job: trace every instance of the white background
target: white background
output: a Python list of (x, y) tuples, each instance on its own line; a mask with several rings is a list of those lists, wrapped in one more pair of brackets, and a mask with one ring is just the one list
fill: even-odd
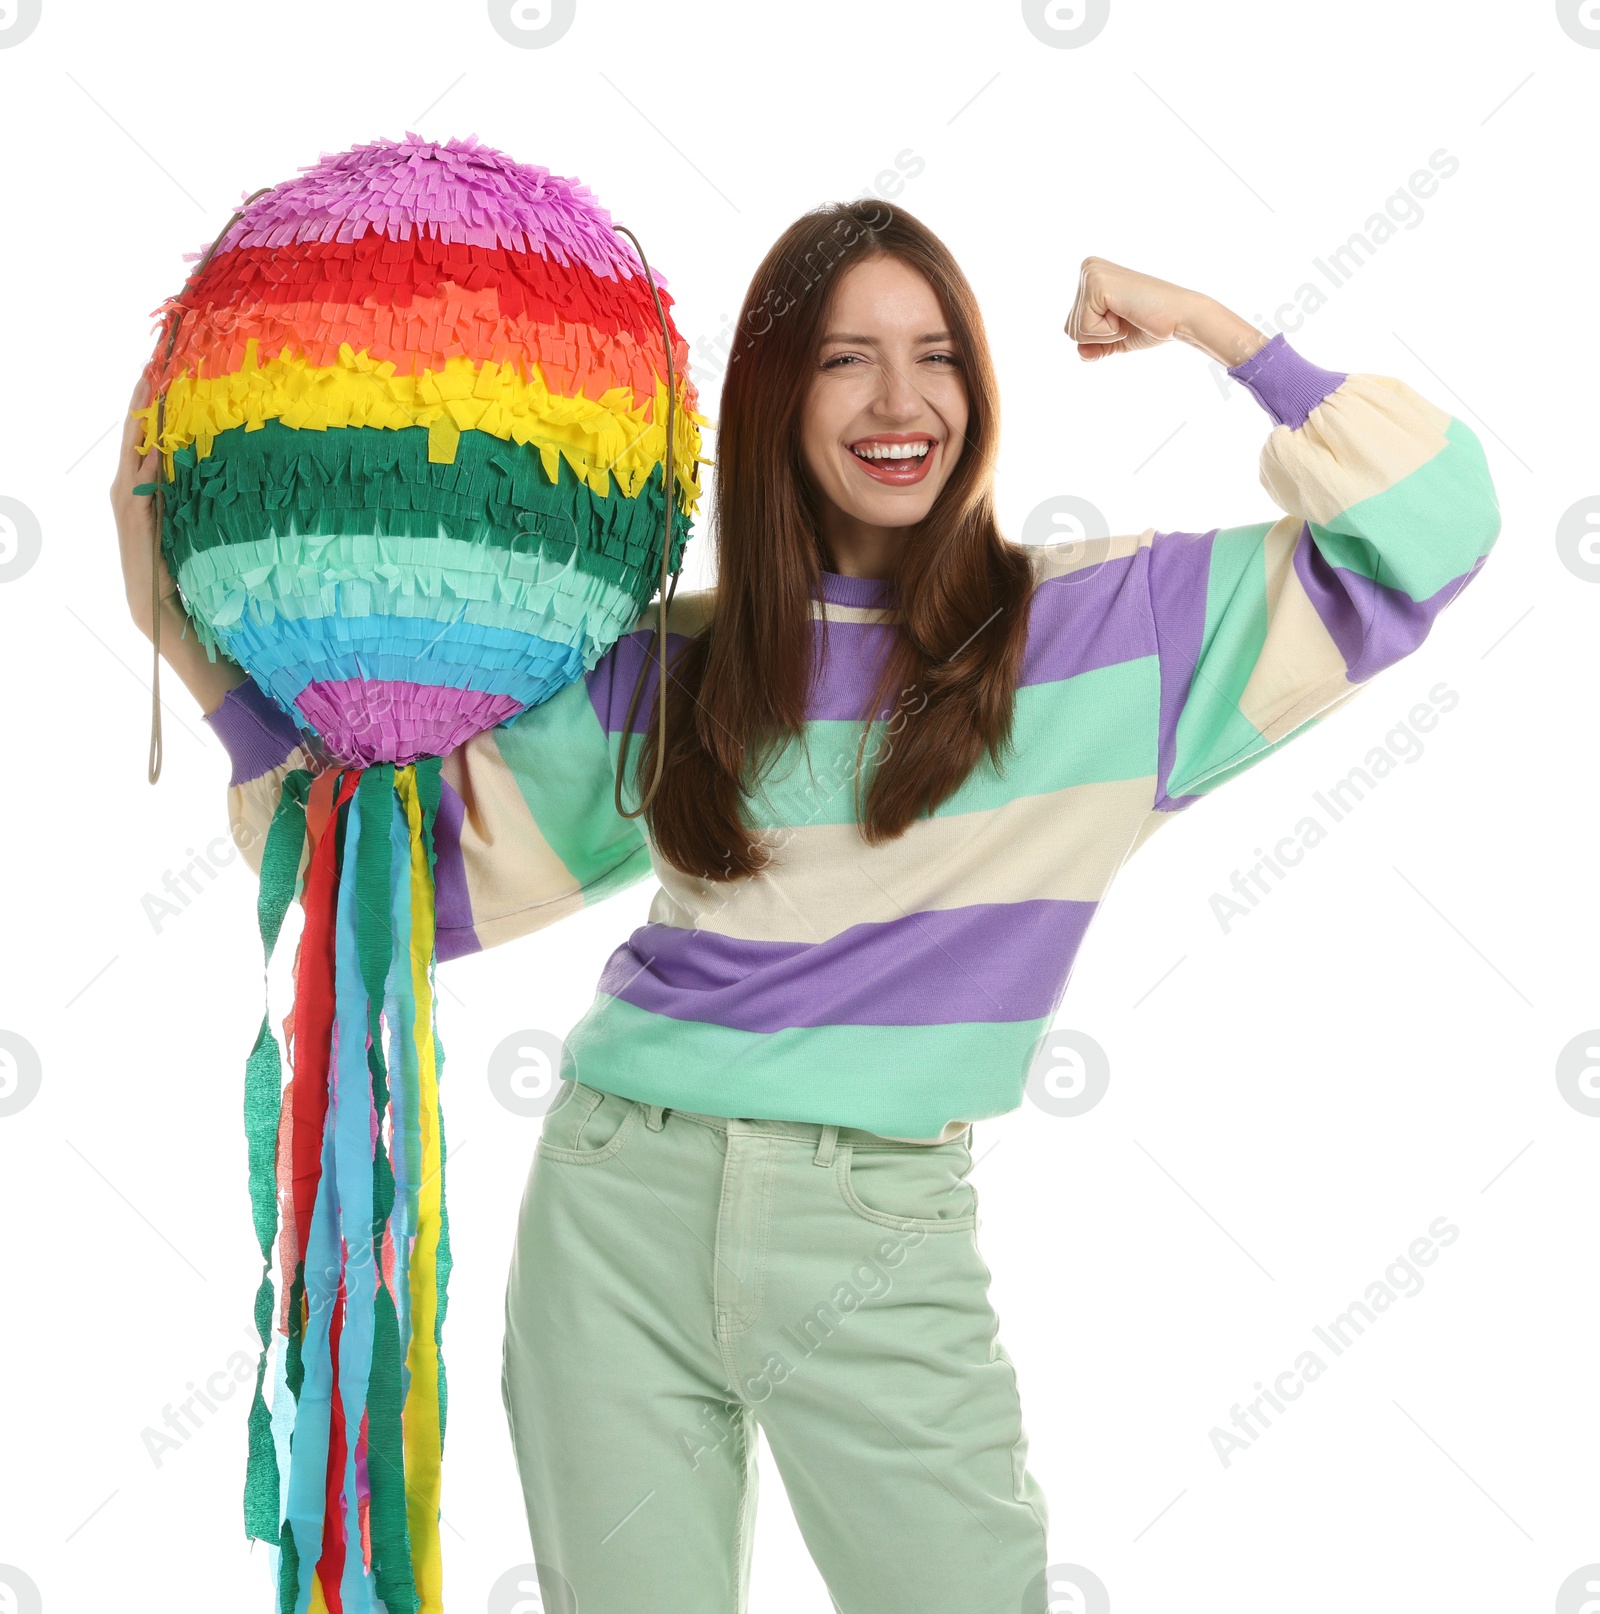
[[(976, 1128), (983, 1247), (1060, 1561), (1089, 1566), (1119, 1611), (1550, 1610), (1571, 1572), (1600, 1558), (1594, 1165), (1600, 1125), (1561, 1097), (1557, 1055), (1600, 1022), (1593, 935), (1597, 581), (1562, 564), (1555, 536), (1562, 513), (1595, 493), (1594, 108), (1600, 53), (1569, 38), (1553, 4), (1116, 0), (1098, 38), (1065, 50), (1035, 39), (1016, 4), (581, 0), (566, 36), (534, 50), (505, 43), (480, 4), (282, 0), (268, 8), (46, 0), (35, 32), (0, 55), (0, 491), (38, 517), (40, 558), (0, 584), (6, 813), (0, 1027), (38, 1053), (41, 1091), (1, 1123), (0, 1563), (22, 1568), (55, 1610), (271, 1608), (265, 1549), (243, 1539), (244, 1392), (156, 1466), (140, 1433), (254, 1340), (250, 1305), (259, 1270), (246, 1193), (241, 1066), (262, 1010), (251, 875), (239, 860), (157, 931), (140, 900), (222, 831), (227, 762), (181, 686), (169, 678), (164, 779), (145, 785), (149, 650), (126, 619), (106, 499), (124, 403), (152, 343), (150, 314), (245, 193), (376, 134), (467, 135), (586, 181), (667, 273), (690, 345), (708, 354), (769, 240), (800, 211), (922, 162), (896, 198), (944, 236), (976, 285), (999, 362), (1006, 412), (998, 491), (1005, 531), (1059, 493), (1092, 500), (1118, 533), (1271, 520), (1256, 464), (1268, 417), (1187, 346), (1084, 366), (1061, 334), (1082, 257), (1093, 252), (1210, 293), (1263, 325), (1309, 281), (1327, 301), (1291, 338), (1317, 364), (1398, 376), (1480, 433), (1504, 508), (1499, 548), (1422, 648), (1325, 723), (1170, 826), (1129, 864), (1094, 926), (1058, 1018), (1110, 1057), (1108, 1096), (1075, 1120), (1026, 1106)], [(451, 1388), (444, 1496), (447, 1606), (477, 1610), (501, 1573), (530, 1556), (498, 1386), (502, 1296), (515, 1213), (539, 1122), (510, 1116), (488, 1089), (488, 1054), (519, 1029), (564, 1033), (586, 1007), (604, 957), (647, 911), (648, 884), (542, 934), (439, 969), (455, 1265), (444, 1343)], [(1259, 908), (1224, 933), (1208, 902), (1444, 680), (1460, 702)], [(1223, 1466), (1209, 1436), (1442, 1215), (1460, 1238), (1251, 1448)], [(751, 1606), (760, 1614), (828, 1609), (770, 1464), (765, 1469)], [(1460, 169), (1338, 290), (1314, 269), (1443, 149)], [(711, 555), (701, 533), (686, 584), (704, 581)]]

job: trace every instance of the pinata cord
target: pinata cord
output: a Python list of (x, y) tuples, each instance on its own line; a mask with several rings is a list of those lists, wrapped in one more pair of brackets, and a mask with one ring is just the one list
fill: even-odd
[(614, 808), (623, 818), (636, 819), (646, 813), (658, 789), (665, 767), (667, 747), (666, 694), (667, 680), (667, 618), (679, 574), (669, 573), (672, 547), (672, 521), (675, 498), (674, 470), (675, 376), (673, 344), (662, 303), (643, 248), (632, 230), (614, 223), (613, 228), (631, 241), (639, 256), (661, 328), (665, 353), (667, 402), (663, 485), (665, 493), (658, 619), (654, 637), (658, 660), (657, 701), (658, 734), (653, 775), (638, 805), (631, 810), (623, 807), (623, 786), (634, 721), (642, 694), (650, 660), (648, 653), (642, 660), (620, 738), (614, 793)]

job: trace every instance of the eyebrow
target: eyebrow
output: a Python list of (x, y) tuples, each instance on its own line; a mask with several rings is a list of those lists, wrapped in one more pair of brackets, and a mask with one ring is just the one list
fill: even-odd
[[(866, 345), (875, 345), (877, 339), (866, 335), (847, 333), (829, 333), (822, 338), (824, 343), (856, 343)], [(918, 343), (929, 343), (953, 340), (953, 334), (947, 330), (925, 333), (913, 339)]]

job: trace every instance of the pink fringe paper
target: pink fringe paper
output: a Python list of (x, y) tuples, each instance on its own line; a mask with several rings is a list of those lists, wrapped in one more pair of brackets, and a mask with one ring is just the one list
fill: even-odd
[(441, 145), (408, 133), (404, 141), (380, 140), (321, 158), (302, 170), (304, 177), (281, 183), (249, 206), (219, 245), (218, 251), (310, 241), (353, 241), (372, 231), (396, 240), (409, 240), (414, 232), (444, 241), (538, 253), (564, 265), (574, 258), (605, 278), (633, 278), (638, 264), (629, 242), (614, 233), (610, 216), (585, 185), (538, 166), (522, 164), (471, 137)]
[(312, 680), (295, 699), (300, 712), (317, 732), (328, 756), (346, 766), (365, 767), (381, 760), (405, 764), (424, 756), (442, 756), (522, 709), (522, 703), (508, 695), (390, 680)]

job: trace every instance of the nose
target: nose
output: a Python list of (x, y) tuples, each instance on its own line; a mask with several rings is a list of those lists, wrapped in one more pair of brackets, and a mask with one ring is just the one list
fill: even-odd
[(872, 411), (887, 422), (904, 423), (913, 420), (924, 412), (925, 401), (917, 382), (914, 365), (908, 360), (888, 355), (879, 366), (880, 388)]

